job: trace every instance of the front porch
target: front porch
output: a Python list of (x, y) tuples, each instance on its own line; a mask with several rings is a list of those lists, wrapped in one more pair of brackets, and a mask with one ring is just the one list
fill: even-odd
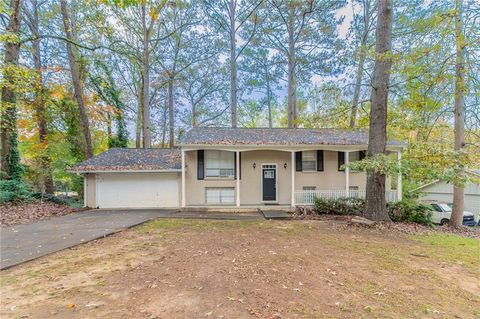
[[(343, 169), (342, 165), (361, 158), (364, 148), (359, 146), (343, 146), (324, 146), (320, 149), (309, 147), (295, 147), (287, 148), (261, 147), (205, 146), (192, 148), (182, 147), (181, 205), (182, 209), (206, 207), (217, 211), (221, 209), (244, 211), (258, 208), (275, 209), (313, 205), (316, 197), (335, 199), (347, 197), (365, 198), (366, 173), (362, 172), (351, 172), (349, 168)], [(396, 189), (392, 190), (387, 185), (386, 198), (389, 202), (401, 200), (401, 175), (396, 182)], [(400, 161), (400, 150), (396, 158)]]

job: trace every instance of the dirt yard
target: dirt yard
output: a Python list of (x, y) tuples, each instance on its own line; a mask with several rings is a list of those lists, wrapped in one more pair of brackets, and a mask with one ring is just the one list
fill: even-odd
[(393, 231), (386, 234), (380, 231), (348, 226), (340, 221), (229, 221), (157, 220), (115, 235), (42, 258), (1, 272), (1, 318), (480, 318), (480, 240), (445, 234), (412, 236)]

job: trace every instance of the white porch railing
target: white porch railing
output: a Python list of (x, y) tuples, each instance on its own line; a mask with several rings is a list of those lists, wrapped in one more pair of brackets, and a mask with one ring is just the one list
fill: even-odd
[[(304, 191), (295, 191), (295, 204), (298, 206), (306, 206), (313, 205), (316, 198), (330, 199), (351, 198), (360, 198), (364, 199), (366, 195), (366, 190), (348, 190), (350, 191), (342, 190), (306, 190)], [(387, 202), (394, 202), (398, 201), (397, 192), (389, 190), (391, 191), (386, 191), (386, 198)]]

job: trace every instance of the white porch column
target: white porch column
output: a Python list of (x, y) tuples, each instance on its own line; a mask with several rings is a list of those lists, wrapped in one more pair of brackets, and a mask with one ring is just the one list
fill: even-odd
[(402, 179), (401, 164), (401, 160), (402, 154), (400, 149), (397, 153), (397, 160), (399, 168), (399, 171), (397, 177), (397, 200), (400, 201), (402, 200), (402, 195), (403, 197), (402, 190)]
[[(345, 186), (346, 196), (349, 197), (349, 185), (350, 187), (349, 176), (350, 170), (348, 166), (345, 169)], [(349, 153), (347, 150), (345, 153), (345, 165), (348, 165), (349, 163)]]
[(185, 207), (186, 205), (186, 187), (185, 182), (186, 178), (185, 165), (185, 151), (183, 150), (181, 150), (181, 207)]
[(295, 207), (295, 164), (295, 153), (293, 150), (291, 153), (291, 206), (294, 207)]
[(239, 207), (240, 207), (240, 152), (238, 151), (237, 150), (235, 155), (236, 157), (236, 172), (235, 170), (236, 178), (236, 206)]

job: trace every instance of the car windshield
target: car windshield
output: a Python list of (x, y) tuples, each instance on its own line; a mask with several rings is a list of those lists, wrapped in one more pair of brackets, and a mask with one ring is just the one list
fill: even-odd
[(448, 212), (452, 211), (451, 207), (447, 204), (438, 204), (442, 209), (443, 211)]
[(447, 205), (451, 208), (453, 208), (453, 203), (448, 203)]

